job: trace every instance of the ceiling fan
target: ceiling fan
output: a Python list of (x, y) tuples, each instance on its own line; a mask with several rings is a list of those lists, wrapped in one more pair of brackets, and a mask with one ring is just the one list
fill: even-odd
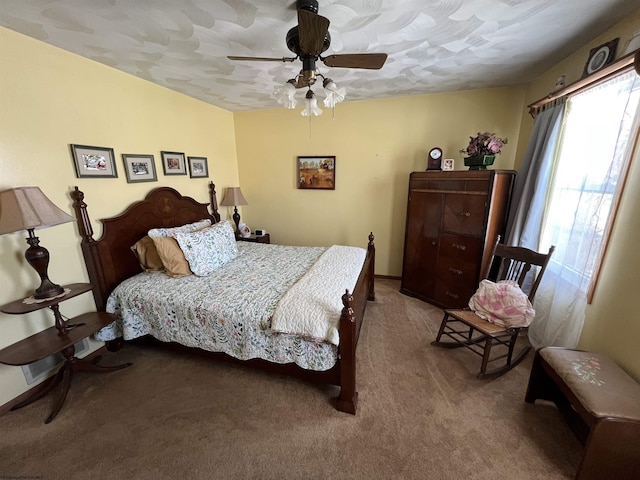
[(296, 6), (298, 17), (298, 25), (290, 29), (286, 36), (287, 47), (297, 56), (276, 58), (262, 57), (228, 56), (229, 60), (250, 61), (261, 61), (292, 62), (299, 58), (303, 62), (302, 70), (293, 83), (296, 88), (310, 87), (315, 83), (317, 78), (316, 63), (320, 59), (327, 67), (334, 67), (368, 69), (380, 69), (384, 64), (387, 58), (387, 53), (332, 54), (325, 57), (320, 55), (330, 47), (331, 37), (328, 31), (330, 21), (326, 18), (317, 14), (318, 8), (318, 0), (296, 0)]

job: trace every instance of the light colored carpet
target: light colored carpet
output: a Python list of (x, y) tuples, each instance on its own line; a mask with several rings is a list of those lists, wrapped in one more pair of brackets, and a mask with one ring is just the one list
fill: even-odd
[(51, 409), (51, 396), (0, 418), (0, 477), (36, 477), (46, 479), (353, 479), (557, 479), (574, 477), (582, 449), (554, 406), (543, 401), (529, 406), (523, 401), (533, 354), (512, 371), (495, 380), (476, 380), (481, 358), (464, 349), (452, 351), (431, 346), (443, 312), (423, 302), (400, 294), (398, 280), (377, 280), (375, 302), (369, 303), (358, 348), (359, 411), (355, 417), (333, 409), (336, 387), (309, 384), (302, 381), (196, 356), (134, 343), (104, 357), (103, 363), (135, 362), (131, 368), (103, 375), (77, 374), (65, 405), (51, 425), (42, 423)]

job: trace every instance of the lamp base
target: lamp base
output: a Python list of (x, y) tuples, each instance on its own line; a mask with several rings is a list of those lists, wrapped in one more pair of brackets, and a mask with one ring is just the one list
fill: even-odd
[(49, 261), (49, 253), (47, 249), (39, 245), (39, 239), (33, 234), (33, 229), (28, 230), (29, 236), (26, 241), (30, 246), (25, 253), (25, 257), (27, 261), (36, 271), (40, 277), (41, 283), (39, 287), (34, 291), (34, 299), (47, 299), (64, 293), (64, 288), (50, 281), (47, 273)]
[(240, 219), (241, 218), (239, 212), (238, 214), (237, 206), (234, 206), (234, 213), (232, 217), (236, 226), (235, 233), (237, 239), (240, 235), (239, 227)]
[(47, 278), (41, 284), (35, 291), (33, 297), (36, 299), (46, 299), (50, 298), (55, 297), (65, 292), (63, 287), (52, 282)]

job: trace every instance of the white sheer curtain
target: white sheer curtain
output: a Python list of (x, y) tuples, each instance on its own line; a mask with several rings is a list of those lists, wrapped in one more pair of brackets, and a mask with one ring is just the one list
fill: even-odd
[(556, 249), (535, 298), (536, 317), (529, 329), (529, 338), (535, 348), (551, 345), (573, 348), (577, 345), (582, 329), (587, 301), (587, 294), (594, 269), (600, 257), (617, 192), (626, 170), (638, 126), (638, 102), (640, 95), (640, 78), (632, 71), (572, 97), (568, 101), (554, 163), (554, 169), (549, 188), (545, 190), (546, 200), (538, 251), (547, 251), (552, 244)]

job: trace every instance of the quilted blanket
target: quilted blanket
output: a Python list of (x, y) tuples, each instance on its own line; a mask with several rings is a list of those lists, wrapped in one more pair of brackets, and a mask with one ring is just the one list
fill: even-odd
[[(216, 352), (223, 352), (240, 359), (261, 358), (274, 363), (294, 363), (308, 370), (328, 370), (337, 362), (337, 324), (342, 306), (340, 299), (346, 288), (353, 289), (366, 255), (366, 250), (349, 247), (336, 249), (320, 247), (297, 247), (238, 242), (239, 254), (237, 258), (204, 277), (190, 276), (179, 278), (171, 278), (161, 272), (142, 273), (122, 282), (109, 297), (106, 310), (117, 315), (117, 321), (95, 334), (96, 339), (106, 341), (120, 336), (127, 340), (150, 334), (160, 340)], [(280, 334), (272, 328), (272, 320), (284, 295), (284, 305), (291, 304), (288, 292), (293, 287), (299, 292), (305, 285), (313, 291), (301, 294), (305, 305), (314, 304), (311, 310), (294, 308), (291, 313), (318, 316), (321, 309), (331, 312), (327, 318), (311, 328), (294, 326), (299, 322), (287, 320), (300, 335)], [(337, 282), (328, 273), (326, 264), (334, 257), (339, 264), (338, 270), (346, 270), (352, 277)], [(357, 260), (341, 254), (352, 249)], [(316, 270), (319, 274), (317, 280), (306, 276)]]
[(238, 246), (240, 253), (237, 258), (205, 277), (190, 276), (179, 278), (171, 278), (161, 272), (142, 273), (124, 281), (114, 291), (107, 301), (107, 311), (117, 314), (117, 321), (97, 333), (96, 339), (106, 341), (122, 336), (126, 340), (150, 334), (160, 340), (227, 354), (242, 360), (259, 358), (276, 363), (294, 363), (308, 370), (327, 370), (335, 364), (337, 357), (337, 348), (331, 344), (273, 332), (270, 327), (270, 320), (282, 295), (303, 276), (327, 249), (322, 247), (297, 247), (240, 242)]
[(271, 329), (277, 332), (297, 335), (319, 341), (326, 341), (334, 345), (339, 345), (338, 323), (343, 305), (340, 299), (347, 288), (352, 293), (366, 257), (366, 250), (360, 248), (334, 245), (325, 252), (304, 276), (283, 295), (279, 302), (272, 318)]

